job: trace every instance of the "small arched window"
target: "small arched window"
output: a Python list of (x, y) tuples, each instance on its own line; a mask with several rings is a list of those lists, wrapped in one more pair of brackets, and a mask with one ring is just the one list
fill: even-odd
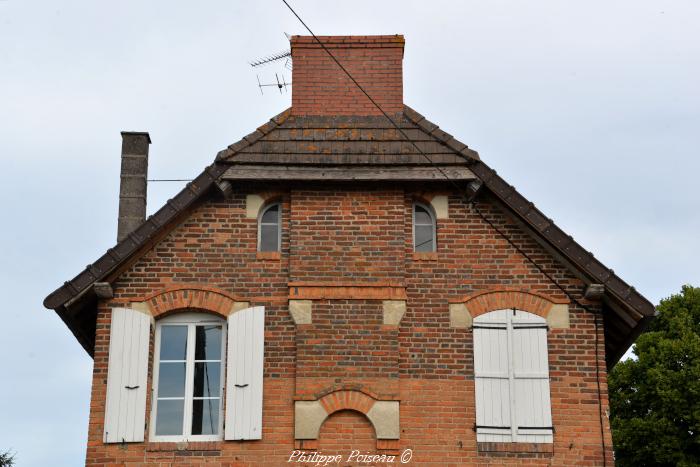
[(275, 203), (270, 205), (263, 209), (259, 217), (258, 240), (258, 251), (265, 252), (275, 252), (280, 250), (281, 237), (280, 218), (280, 214), (281, 208), (279, 203)]
[(425, 205), (419, 203), (415, 203), (413, 209), (413, 230), (414, 252), (432, 252), (436, 251), (436, 228), (435, 219), (432, 210)]

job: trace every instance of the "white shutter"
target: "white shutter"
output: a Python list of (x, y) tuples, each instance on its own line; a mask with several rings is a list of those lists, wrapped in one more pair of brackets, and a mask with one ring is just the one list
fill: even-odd
[(511, 440), (510, 372), (508, 354), (508, 336), (506, 310), (500, 310), (479, 316), (474, 321), (473, 335), (474, 347), (474, 360), (476, 407), (477, 441), (492, 442), (506, 442)]
[(151, 316), (129, 308), (114, 308), (112, 312), (110, 332), (109, 356), (104, 427), (104, 443), (144, 442), (147, 381)]
[(518, 427), (517, 436), (519, 442), (552, 443), (552, 427), (549, 381), (546, 320), (536, 315), (516, 310), (516, 315), (512, 318), (513, 378), (516, 412), (515, 421)]
[(252, 307), (231, 314), (228, 319), (228, 328), (226, 394), (225, 435), (225, 440), (250, 440), (262, 438), (263, 369), (264, 347), (264, 307)]
[(537, 315), (517, 310), (497, 310), (475, 318), (473, 331), (476, 408), (477, 442), (552, 442), (551, 415), (547, 349), (547, 334), (546, 321)]

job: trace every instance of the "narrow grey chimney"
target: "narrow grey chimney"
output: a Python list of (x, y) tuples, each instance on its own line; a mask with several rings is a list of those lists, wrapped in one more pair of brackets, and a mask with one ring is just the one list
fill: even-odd
[(117, 240), (121, 241), (137, 228), (146, 218), (147, 186), (148, 155), (151, 142), (148, 132), (121, 132), (122, 138), (119, 209), (118, 218), (118, 231)]

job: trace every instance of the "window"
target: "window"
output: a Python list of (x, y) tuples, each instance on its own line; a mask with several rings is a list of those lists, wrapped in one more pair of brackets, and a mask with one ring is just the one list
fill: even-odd
[(413, 209), (413, 225), (414, 247), (414, 252), (432, 252), (436, 251), (435, 224), (435, 219), (431, 209), (424, 205), (419, 203), (415, 203)]
[[(175, 442), (184, 441), (247, 440), (262, 439), (262, 421), (265, 309), (261, 305), (243, 309), (229, 314), (226, 320), (204, 313), (181, 313), (159, 320), (156, 324), (149, 438), (153, 441)], [(103, 441), (107, 443), (141, 442), (145, 440), (146, 410), (150, 342), (151, 316), (135, 309), (118, 307), (113, 309), (111, 317)], [(226, 385), (226, 412), (222, 413), (222, 393)], [(196, 293), (198, 289), (190, 289), (190, 293)], [(224, 367), (227, 375), (224, 384)]]
[(551, 417), (547, 343), (547, 327), (545, 319), (531, 313), (513, 309), (489, 312), (475, 318), (473, 328), (477, 442), (508, 442), (553, 443), (553, 432)]
[(224, 366), (225, 321), (207, 314), (195, 313), (183, 313), (161, 320), (156, 327), (156, 335), (153, 396), (153, 411), (151, 427), (151, 439), (158, 441), (205, 441), (222, 439), (223, 418), (222, 413), (222, 401)]
[(259, 217), (258, 242), (258, 251), (265, 252), (275, 252), (280, 250), (281, 237), (280, 218), (281, 205), (278, 203), (269, 206), (264, 209)]

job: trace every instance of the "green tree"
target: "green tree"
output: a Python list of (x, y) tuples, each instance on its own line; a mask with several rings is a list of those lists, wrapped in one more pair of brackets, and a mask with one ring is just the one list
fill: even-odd
[(0, 467), (11, 467), (15, 465), (14, 461), (15, 457), (13, 453), (12, 455), (9, 450), (5, 452), (0, 452)]
[(611, 411), (611, 422), (615, 449), (616, 465), (620, 467), (635, 466), (700, 466), (700, 288), (684, 286), (681, 293), (662, 300), (658, 307), (658, 316), (636, 342), (634, 353), (637, 358), (618, 363), (609, 374), (609, 388)]

